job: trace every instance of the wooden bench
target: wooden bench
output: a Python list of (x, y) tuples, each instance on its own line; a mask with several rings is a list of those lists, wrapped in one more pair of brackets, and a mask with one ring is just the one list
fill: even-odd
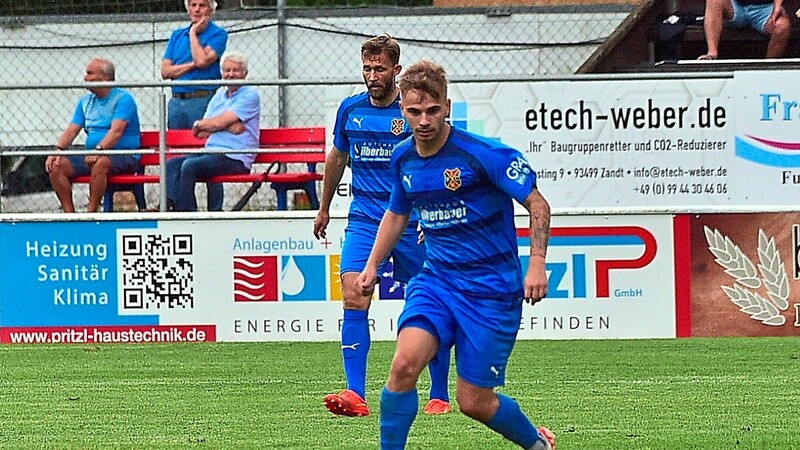
[[(288, 208), (288, 191), (301, 190), (306, 193), (312, 208), (317, 209), (319, 205), (315, 184), (324, 176), (316, 171), (316, 165), (325, 162), (325, 129), (321, 127), (300, 127), (296, 128), (282, 128), (260, 129), (259, 149), (250, 174), (222, 175), (199, 181), (217, 183), (251, 183), (250, 187), (231, 210), (240, 211), (264, 183), (269, 183), (271, 188), (275, 190), (277, 195), (277, 210), (284, 210)], [(148, 167), (157, 169), (160, 165), (159, 144), (159, 131), (143, 131), (141, 135), (141, 149), (153, 149), (152, 153), (140, 154), (140, 168), (135, 174), (118, 174), (108, 176), (108, 188), (104, 198), (104, 211), (113, 211), (113, 194), (118, 191), (133, 191), (139, 211), (146, 209), (146, 204), (143, 185), (150, 183), (161, 183), (160, 174), (148, 173)], [(205, 140), (196, 138), (192, 135), (191, 130), (169, 130), (166, 135), (168, 158), (181, 155), (187, 150), (199, 150), (204, 148)], [(303, 164), (305, 170), (296, 172), (287, 170), (289, 164)], [(89, 183), (90, 176), (82, 176), (73, 178), (73, 183)]]

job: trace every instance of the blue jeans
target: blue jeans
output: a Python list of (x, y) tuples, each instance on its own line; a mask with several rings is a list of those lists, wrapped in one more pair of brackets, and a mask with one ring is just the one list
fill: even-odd
[(168, 112), (167, 125), (168, 129), (192, 129), (194, 121), (202, 119), (205, 113), (208, 104), (213, 96), (209, 96), (186, 99), (170, 98), (168, 105)]
[[(194, 121), (202, 119), (212, 96), (208, 96), (186, 99), (180, 99), (173, 97), (168, 101), (168, 129), (192, 129)], [(207, 183), (208, 199), (208, 211), (218, 211), (222, 209), (222, 201), (224, 194), (222, 185), (217, 183)], [(219, 203), (212, 205), (211, 200), (218, 199)], [(169, 198), (175, 201), (175, 197), (168, 195)], [(168, 184), (168, 194), (170, 188)]]
[[(239, 174), (246, 174), (251, 171), (241, 161), (232, 159), (222, 154), (209, 154), (205, 155), (192, 155), (170, 159), (167, 163), (167, 188), (168, 198), (174, 202), (176, 211), (197, 211), (197, 200), (195, 194), (195, 184), (198, 180), (218, 175)], [(222, 211), (224, 192), (221, 184), (216, 183), (212, 185), (220, 188), (211, 190), (212, 184), (208, 184), (208, 211)]]

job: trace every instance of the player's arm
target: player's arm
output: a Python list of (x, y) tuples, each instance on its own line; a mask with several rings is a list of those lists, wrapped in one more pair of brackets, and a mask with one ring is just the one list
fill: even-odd
[(551, 215), (549, 203), (535, 186), (522, 204), (528, 209), (530, 216), (530, 258), (524, 282), (524, 299), (530, 303), (535, 303), (546, 296), (548, 288), (545, 263), (547, 250), (550, 234), (550, 225)]
[(377, 236), (370, 255), (365, 267), (357, 279), (357, 285), (362, 289), (362, 295), (371, 295), (375, 285), (378, 279), (377, 274), (381, 262), (387, 258), (389, 254), (399, 241), (403, 235), (408, 226), (409, 220), (409, 214), (398, 214), (387, 209), (382, 219), (378, 231)]
[(338, 150), (334, 145), (326, 157), (323, 179), (323, 190), (319, 210), (314, 222), (314, 227), (313, 232), (316, 239), (326, 238), (326, 229), (330, 219), (329, 211), (335, 192), (344, 174), (349, 156), (349, 154)]

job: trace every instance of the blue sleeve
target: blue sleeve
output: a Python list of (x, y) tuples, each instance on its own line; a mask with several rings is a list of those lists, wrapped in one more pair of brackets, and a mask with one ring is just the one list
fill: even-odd
[(340, 152), (349, 153), (350, 147), (349, 140), (345, 132), (345, 127), (347, 119), (346, 110), (343, 102), (339, 107), (337, 114), (333, 132), (334, 136), (333, 144)]
[(536, 185), (536, 175), (534, 170), (530, 166), (528, 161), (522, 153), (509, 147), (500, 147), (491, 149), (492, 153), (491, 157), (480, 158), (488, 175), (495, 185), (517, 201), (521, 203), (525, 200)]
[(258, 93), (255, 89), (248, 89), (242, 92), (243, 95), (237, 98), (235, 102), (231, 105), (231, 109), (241, 121), (245, 122), (260, 114), (260, 99)]
[(85, 101), (85, 97), (82, 97), (76, 106), (71, 122), (72, 123), (81, 127), (85, 127), (85, 114), (84, 109)]
[(122, 95), (120, 98), (113, 112), (112, 120), (123, 120), (130, 124), (133, 123), (138, 114), (137, 106), (134, 99), (131, 95)]
[(392, 189), (388, 207), (388, 209), (397, 214), (403, 215), (408, 214), (411, 212), (413, 205), (403, 186), (401, 176), (401, 171), (399, 163), (399, 154), (404, 153), (396, 147), (391, 159), (391, 165), (390, 172)]
[(218, 58), (221, 58), (224, 53), (226, 49), (228, 37), (228, 32), (220, 27), (218, 32), (213, 34), (205, 44), (205, 46), (210, 46), (217, 54)]

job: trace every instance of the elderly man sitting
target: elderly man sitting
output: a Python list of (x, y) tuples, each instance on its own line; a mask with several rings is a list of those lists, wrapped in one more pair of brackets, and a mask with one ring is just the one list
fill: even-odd
[[(206, 148), (210, 150), (238, 150), (257, 149), (259, 141), (260, 98), (256, 89), (250, 86), (232, 85), (226, 89), (218, 90), (211, 100), (203, 118), (194, 123), (193, 133), (196, 137), (207, 138)], [(195, 182), (214, 176), (233, 174), (248, 174), (255, 157), (254, 153), (216, 153), (192, 155), (169, 159), (167, 166), (167, 192), (170, 209), (178, 211), (197, 211), (197, 200), (195, 194)], [(222, 79), (227, 80), (240, 80), (246, 78), (248, 71), (248, 61), (244, 54), (237, 52), (229, 52), (222, 56)], [(222, 211), (223, 199), (223, 192), (210, 190), (208, 201), (210, 211)]]

